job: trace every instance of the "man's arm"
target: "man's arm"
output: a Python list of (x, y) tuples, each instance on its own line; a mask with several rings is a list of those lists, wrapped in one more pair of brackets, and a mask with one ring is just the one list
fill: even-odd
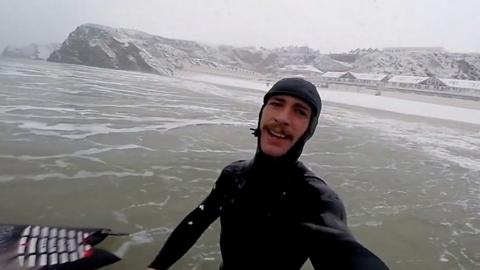
[(149, 266), (149, 269), (163, 270), (167, 269), (185, 254), (195, 243), (198, 239), (213, 221), (219, 217), (223, 194), (221, 183), (226, 180), (226, 176), (223, 171), (211, 192), (204, 201), (184, 218), (174, 230), (168, 238), (166, 242), (154, 260)]
[[(310, 242), (310, 252), (309, 257), (312, 264), (316, 270), (334, 269), (351, 270), (387, 270), (389, 269), (382, 260), (354, 239), (346, 227), (345, 227), (334, 217), (328, 214), (324, 214), (323, 217), (327, 225), (322, 225), (311, 223), (303, 223), (304, 228), (308, 231), (309, 239), (313, 242)], [(332, 226), (331, 223), (336, 223), (336, 226)]]
[(350, 232), (347, 226), (345, 209), (343, 204), (334, 191), (322, 182), (318, 182), (313, 185), (317, 190), (317, 197), (321, 200), (316, 202), (320, 206), (309, 221), (302, 223), (302, 227), (308, 240), (309, 257), (312, 264), (316, 270), (334, 269), (351, 270), (387, 270), (389, 269), (383, 261), (357, 241)]

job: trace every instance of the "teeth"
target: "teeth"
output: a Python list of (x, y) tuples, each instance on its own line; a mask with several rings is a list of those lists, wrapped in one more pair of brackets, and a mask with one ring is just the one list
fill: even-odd
[(269, 130), (271, 134), (277, 137), (282, 138), (286, 138), (286, 135), (284, 134), (278, 133), (272, 130)]

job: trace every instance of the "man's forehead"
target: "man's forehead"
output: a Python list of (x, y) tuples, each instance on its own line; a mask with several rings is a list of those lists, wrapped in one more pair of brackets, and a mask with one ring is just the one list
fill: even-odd
[(271, 99), (282, 101), (290, 100), (296, 104), (294, 105), (299, 105), (306, 108), (310, 109), (310, 105), (305, 101), (301, 99), (294, 96), (288, 95), (275, 95), (270, 98)]

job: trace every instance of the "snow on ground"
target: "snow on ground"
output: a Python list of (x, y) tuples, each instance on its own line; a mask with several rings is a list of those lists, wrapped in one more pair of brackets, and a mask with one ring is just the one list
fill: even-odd
[(269, 89), (265, 81), (254, 81), (242, 78), (238, 78), (232, 77), (222, 76), (211, 74), (192, 72), (182, 72), (176, 77), (181, 77), (187, 79), (198, 81), (206, 82), (216, 84), (244, 88), (266, 91)]
[(480, 105), (478, 110), (455, 107), (451, 106), (428, 103), (401, 99), (390, 97), (377, 96), (365, 94), (339, 91), (325, 90), (321, 90), (322, 96), (326, 101), (355, 106), (392, 112), (411, 115), (448, 120), (480, 125)]
[[(461, 122), (478, 125), (480, 125), (480, 102), (478, 109), (472, 109), (429, 103), (409, 100), (392, 97), (377, 96), (369, 94), (332, 90), (320, 89), (321, 96), (324, 101), (366, 108), (386, 111), (403, 114)], [(212, 83), (216, 84), (260, 90), (266, 92), (271, 86), (267, 86), (266, 81), (254, 81), (245, 79), (221, 76), (211, 74), (195, 73), (184, 73), (179, 76), (187, 79)]]

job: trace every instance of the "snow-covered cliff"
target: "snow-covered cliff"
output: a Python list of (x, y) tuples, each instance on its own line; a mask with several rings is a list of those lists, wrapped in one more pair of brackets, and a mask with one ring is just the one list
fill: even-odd
[(170, 39), (152, 35), (139, 31), (127, 29), (117, 29), (106, 26), (93, 24), (85, 24), (76, 28), (63, 43), (61, 47), (49, 57), (48, 61), (88, 65), (100, 67), (151, 72), (166, 75), (172, 75), (175, 71), (189, 65), (203, 65), (213, 67), (236, 67), (262, 73), (274, 73), (278, 70), (288, 65), (311, 65), (321, 70), (348, 70), (350, 66), (323, 55), (307, 47), (289, 47), (273, 49), (250, 47), (236, 47), (223, 45), (217, 46), (211, 46), (191, 41)]
[[(399, 75), (433, 76), (445, 78), (480, 80), (480, 54), (462, 54), (431, 50), (418, 50), (414, 51), (404, 50), (385, 50), (369, 49), (365, 50), (357, 49), (345, 54), (327, 55), (305, 46), (294, 46), (270, 49), (253, 47), (237, 47), (224, 45), (216, 46), (203, 44), (193, 41), (171, 39), (153, 35), (136, 30), (117, 28), (94, 24), (84, 24), (76, 28), (68, 37), (59, 48), (48, 57), (48, 61), (87, 65), (99, 67), (148, 72), (166, 75), (173, 75), (176, 71), (191, 67), (224, 70), (240, 70), (273, 75), (279, 74), (296, 66), (309, 66), (313, 69), (324, 71), (349, 71), (367, 73), (383, 73)], [(29, 55), (28, 58), (41, 59), (38, 46), (21, 49), (7, 48), (2, 55), (17, 56)], [(19, 53), (26, 50), (29, 53)]]

